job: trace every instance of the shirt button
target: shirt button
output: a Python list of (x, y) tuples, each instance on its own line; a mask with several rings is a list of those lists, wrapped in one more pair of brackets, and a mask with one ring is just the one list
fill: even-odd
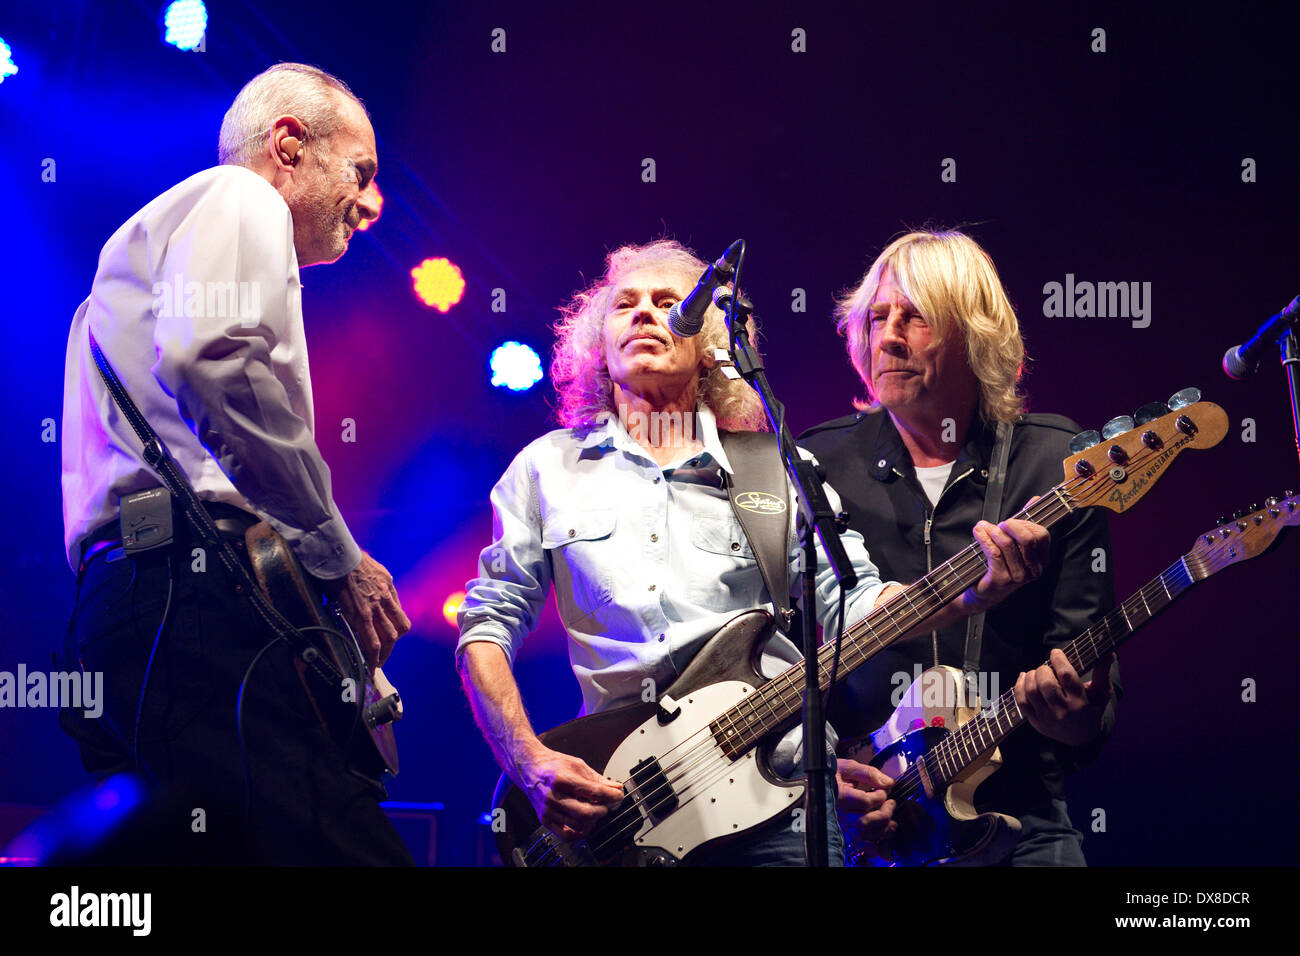
[(740, 551), (741, 545), (737, 542), (732, 542), (731, 547), (732, 551)]
[(656, 484), (660, 483), (661, 479), (661, 476), (657, 476), (653, 479), (653, 483)]
[(982, 478), (987, 478), (989, 473), (987, 469), (981, 469), (980, 473)]
[(666, 635), (661, 633), (658, 637), (658, 641), (661, 642), (665, 641)]
[(651, 584), (648, 588), (649, 591), (652, 592), (656, 590), (656, 586), (655, 584)]
[(658, 541), (658, 536), (655, 532), (650, 535), (650, 539), (653, 543)]
[(574, 537), (576, 534), (576, 530), (574, 529), (569, 529), (567, 533), (569, 537)]
[(886, 459), (881, 458), (877, 463), (877, 467), (882, 468), (886, 467), (887, 463)]

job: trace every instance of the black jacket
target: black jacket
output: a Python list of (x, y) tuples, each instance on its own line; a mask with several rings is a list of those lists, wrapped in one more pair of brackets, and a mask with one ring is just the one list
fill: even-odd
[[(981, 518), (995, 433), (976, 419), (934, 509), (915, 477), (912, 460), (887, 412), (854, 414), (816, 427), (801, 435), (798, 444), (814, 453), (849, 514), (850, 526), (861, 533), (883, 580), (909, 584), (971, 543), (973, 525)], [(1113, 579), (1107, 511), (1093, 508), (1065, 517), (1051, 528), (1051, 559), (1042, 576), (987, 613), (979, 663), (993, 697), (1011, 689), (1019, 673), (1045, 663), (1051, 648), (1062, 646), (1114, 606)], [(961, 668), (965, 659), (966, 621), (889, 647), (854, 672), (833, 704), (831, 718), (845, 741), (869, 733), (882, 725), (919, 670), (941, 663)], [(1062, 773), (1090, 759), (1109, 733), (1115, 717), (1113, 699), (1098, 740), (1076, 749), (1049, 740), (1023, 725), (1001, 745), (1005, 765), (978, 790), (980, 808), (1015, 812), (1063, 795)], [(1061, 415), (1022, 415), (1014, 429), (999, 521), (1018, 513), (1032, 496), (1041, 494), (1065, 479), (1062, 462), (1069, 455), (1068, 440), (1080, 429)], [(1118, 694), (1118, 666), (1111, 670)]]

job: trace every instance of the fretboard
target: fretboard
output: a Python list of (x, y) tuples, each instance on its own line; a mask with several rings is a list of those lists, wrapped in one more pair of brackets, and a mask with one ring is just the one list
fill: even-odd
[[(1080, 674), (1092, 668), (1099, 658), (1117, 647), (1204, 575), (1193, 576), (1184, 557), (1177, 562), (1072, 641), (1062, 649), (1072, 667)], [(946, 737), (926, 754), (926, 766), (937, 792), (982, 755), (991, 750), (1025, 720), (1014, 697), (1014, 688), (1001, 695), (993, 706), (982, 709), (980, 714)]]
[[(974, 542), (844, 631), (836, 679), (837, 683), (885, 648), (914, 629), (981, 579), (987, 567), (982, 549)], [(730, 756), (737, 757), (749, 750), (756, 742), (800, 712), (805, 681), (803, 663), (793, 665), (711, 723), (714, 736)], [(1057, 486), (1013, 517), (1049, 527), (1080, 507), (1070, 490), (1072, 480)], [(828, 640), (818, 651), (818, 682), (823, 693), (829, 688), (834, 655), (834, 643)]]

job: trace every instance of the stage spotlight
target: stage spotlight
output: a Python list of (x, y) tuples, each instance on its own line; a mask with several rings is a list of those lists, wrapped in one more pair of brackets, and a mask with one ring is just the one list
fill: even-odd
[(357, 231), (365, 231), (376, 221), (382, 213), (383, 197), (379, 190), (378, 185), (375, 183), (376, 215), (374, 219), (362, 219), (357, 226)]
[(458, 612), (467, 594), (463, 591), (458, 591), (448, 596), (445, 601), (443, 607), (443, 616), (447, 623), (453, 627), (458, 627), (457, 616)]
[(12, 62), (12, 53), (11, 49), (3, 39), (0, 39), (0, 84), (8, 76), (15, 75), (19, 68)]
[(202, 49), (208, 20), (206, 9), (202, 0), (176, 0), (166, 8), (163, 18), (165, 29), (165, 42), (185, 51), (192, 51)]
[(460, 269), (446, 258), (431, 258), (425, 260), (418, 266), (411, 270), (416, 295), (427, 305), (445, 313), (462, 299), (466, 284)]
[(490, 367), (492, 372), (491, 385), (498, 387), (504, 387), (516, 391), (527, 390), (540, 381), (543, 375), (540, 359), (537, 353), (529, 346), (515, 341), (508, 341), (493, 351), (490, 360)]

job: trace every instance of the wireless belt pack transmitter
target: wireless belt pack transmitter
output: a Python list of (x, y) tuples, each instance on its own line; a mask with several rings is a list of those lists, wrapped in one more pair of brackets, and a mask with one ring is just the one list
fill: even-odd
[(165, 488), (157, 487), (122, 497), (119, 501), (120, 520), (124, 553), (130, 555), (148, 551), (171, 544), (174, 538), (172, 494)]

